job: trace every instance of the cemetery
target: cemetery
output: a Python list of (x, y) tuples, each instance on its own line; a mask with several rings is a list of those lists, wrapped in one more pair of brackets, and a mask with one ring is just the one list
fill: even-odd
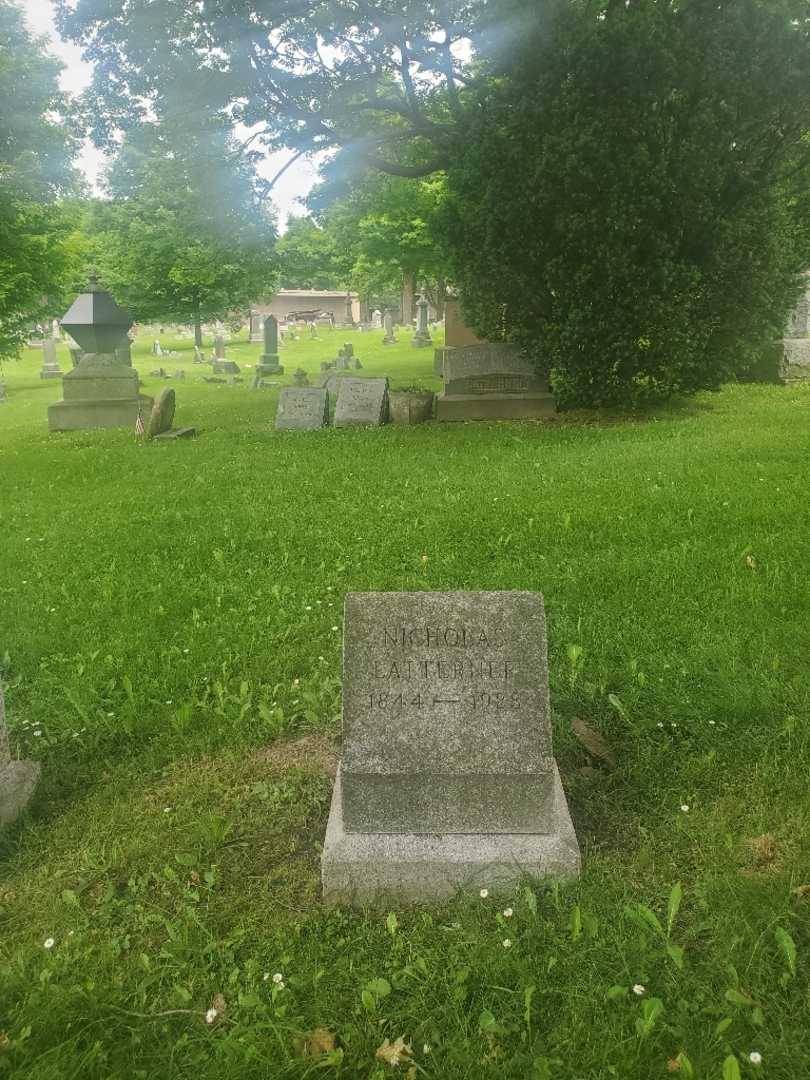
[[(0, 170), (0, 960), (0, 1076), (18, 1080), (308, 1080), (319, 1075), (374, 1080), (656, 1080), (797, 1080), (810, 1074), (810, 579), (807, 568), (810, 473), (810, 34), (797, 0), (776, 4), (566, 3), (543, 9), (506, 0), (394, 5), (201, 5), (189, 0), (47, 7), (43, 36), (30, 33), (38, 7), (0, 0)], [(8, 108), (22, 85), (32, 116)], [(78, 54), (87, 80), (70, 89)], [(91, 143), (106, 160), (90, 173)]]

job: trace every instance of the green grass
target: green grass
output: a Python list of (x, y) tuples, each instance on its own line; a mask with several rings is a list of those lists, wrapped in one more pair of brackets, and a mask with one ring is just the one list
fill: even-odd
[[(0, 1074), (32, 1080), (409, 1076), (374, 1057), (383, 1040), (406, 1037), (418, 1078), (648, 1078), (681, 1076), (794, 1080), (810, 1074), (809, 898), (793, 892), (810, 881), (808, 701), (810, 697), (810, 387), (731, 387), (685, 406), (642, 416), (568, 417), (549, 424), (453, 425), (275, 434), (276, 391), (204, 384), (185, 343), (183, 360), (134, 355), (149, 394), (160, 388), (148, 370), (186, 366), (175, 422), (200, 429), (197, 441), (145, 445), (127, 430), (48, 435), (45, 406), (60, 395), (59, 383), (38, 381), (39, 354), (5, 366), (10, 401), (0, 407), (0, 650), (14, 752), (43, 762), (43, 778), (29, 814), (0, 838)], [(347, 590), (537, 589), (546, 594), (555, 746), (583, 854), (583, 879), (558, 889), (527, 882), (510, 898), (461, 898), (437, 908), (325, 912), (318, 895), (319, 860), (339, 728), (342, 597)], [(284, 349), (285, 382), (300, 363), (311, 375), (350, 338), (368, 373), (434, 386), (431, 352), (337, 331), (325, 342), (294, 342)], [(591, 761), (569, 727), (577, 716), (605, 734), (619, 762), (612, 772)], [(332, 1055), (304, 1056), (301, 1043), (318, 1026), (338, 1036)], [(203, 1016), (218, 993), (227, 1002), (224, 1017), (209, 1027)], [(255, 362), (260, 346), (242, 343), (228, 349), (242, 364)], [(284, 974), (283, 991), (263, 975)]]

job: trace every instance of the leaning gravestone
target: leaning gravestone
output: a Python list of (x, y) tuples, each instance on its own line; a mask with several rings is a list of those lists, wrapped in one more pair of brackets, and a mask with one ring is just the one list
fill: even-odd
[(533, 592), (347, 593), (345, 605), (343, 673), (343, 755), (335, 786), (322, 858), (323, 897), (330, 903), (365, 902), (385, 892), (409, 900), (435, 900), (452, 894), (458, 888), (511, 888), (523, 875), (565, 877), (579, 874), (579, 849), (552, 751), (543, 596)]
[(334, 426), (377, 425), (385, 423), (388, 418), (388, 378), (368, 379), (345, 377), (340, 380), (334, 417)]
[(444, 389), (437, 399), (436, 417), (438, 421), (539, 418), (552, 415), (556, 408), (553, 396), (549, 393), (547, 381), (540, 377), (516, 346), (499, 342), (445, 349), (444, 357)]
[(328, 424), (328, 393), (326, 389), (314, 387), (295, 387), (286, 387), (281, 390), (275, 424), (276, 430), (311, 430), (320, 428)]
[(36, 762), (13, 760), (11, 756), (5, 717), (5, 709), (2, 685), (0, 685), (0, 827), (13, 823), (24, 809), (32, 796), (40, 775), (40, 767)]
[(194, 436), (197, 431), (193, 428), (172, 428), (176, 405), (176, 398), (175, 391), (171, 388), (165, 388), (160, 393), (152, 409), (146, 425), (145, 432), (148, 438), (160, 440), (172, 440)]

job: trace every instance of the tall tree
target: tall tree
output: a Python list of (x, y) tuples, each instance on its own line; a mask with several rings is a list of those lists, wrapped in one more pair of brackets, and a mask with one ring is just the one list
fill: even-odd
[(296, 289), (338, 289), (346, 284), (332, 232), (322, 227), (310, 217), (292, 217), (288, 218), (286, 230), (279, 240), (277, 245), (282, 287)]
[(196, 344), (202, 344), (201, 323), (247, 305), (277, 283), (274, 219), (259, 195), (251, 159), (219, 123), (193, 125), (144, 124), (130, 131), (106, 178), (111, 201), (96, 206), (93, 227), (96, 257), (105, 284), (139, 321), (171, 319), (194, 326)]
[(48, 54), (46, 41), (30, 36), (19, 8), (0, 0), (0, 360), (17, 354), (33, 322), (54, 312), (54, 298), (61, 293), (71, 258), (64, 242), (72, 226), (55, 202), (59, 196), (74, 189), (77, 181), (71, 165), (77, 142), (69, 118), (69, 100), (57, 89), (61, 64)]

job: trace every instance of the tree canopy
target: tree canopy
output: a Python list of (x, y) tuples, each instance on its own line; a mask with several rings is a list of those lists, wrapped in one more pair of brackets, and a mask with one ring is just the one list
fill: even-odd
[(61, 64), (48, 54), (45, 41), (30, 36), (19, 8), (0, 0), (0, 359), (16, 354), (34, 320), (53, 313), (53, 298), (61, 293), (70, 263), (70, 253), (64, 242), (70, 230), (70, 222), (55, 204), (56, 198), (75, 189), (77, 181), (72, 165), (77, 140), (70, 122), (69, 103), (57, 86)]
[(95, 258), (105, 284), (139, 321), (170, 320), (196, 325), (198, 342), (200, 322), (223, 317), (236, 308), (243, 307), (278, 283), (274, 218), (258, 193), (251, 159), (220, 123), (193, 126), (145, 123), (129, 132), (106, 178), (110, 201), (95, 205), (92, 226)]

